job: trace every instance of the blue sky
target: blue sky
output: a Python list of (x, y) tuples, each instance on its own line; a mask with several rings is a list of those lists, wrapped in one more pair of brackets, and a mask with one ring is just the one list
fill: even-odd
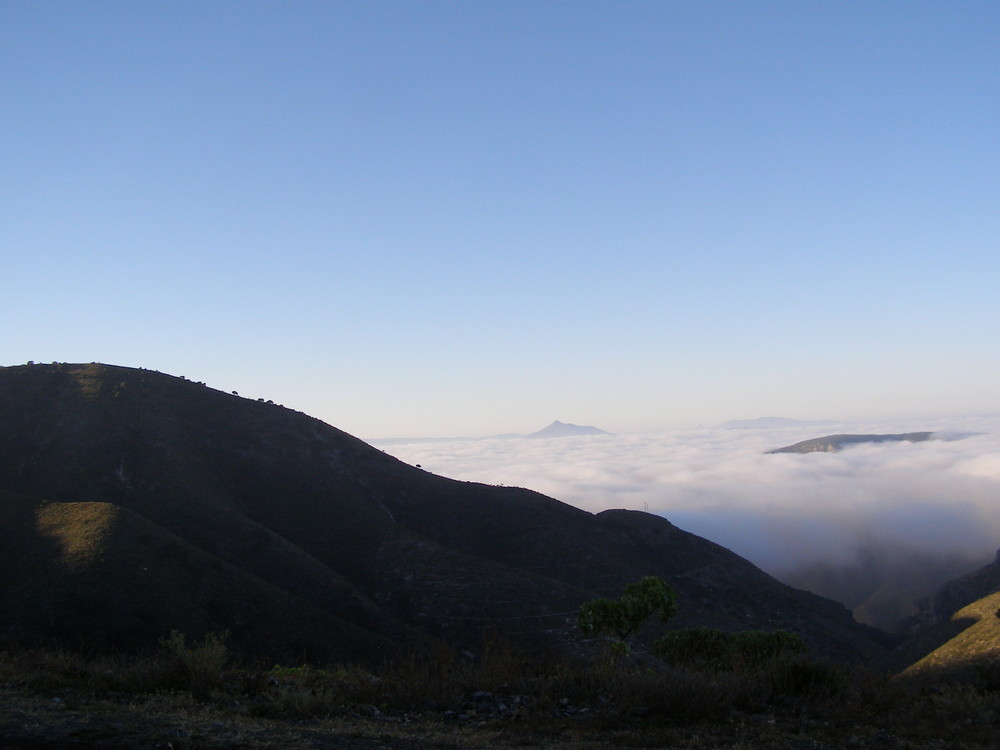
[(555, 419), (620, 431), (642, 431), (772, 415), (806, 419), (886, 419), (1000, 411), (1000, 6), (993, 2), (366, 2), (8, 2), (0, 4), (0, 316), (0, 362), (101, 361), (160, 370), (300, 409), (362, 437), (530, 432)]

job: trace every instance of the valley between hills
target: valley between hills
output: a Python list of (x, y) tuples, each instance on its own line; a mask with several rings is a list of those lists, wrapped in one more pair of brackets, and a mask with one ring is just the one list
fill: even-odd
[[(794, 667), (826, 685), (822, 698), (846, 712), (851, 699), (829, 697), (852, 679), (831, 676), (860, 664), (882, 676), (888, 707), (904, 693), (913, 706), (945, 693), (923, 693), (921, 685), (958, 684), (991, 701), (993, 666), (998, 658), (1000, 565), (995, 560), (917, 604), (903, 636), (857, 623), (844, 605), (781, 583), (723, 546), (681, 530), (666, 519), (633, 510), (606, 510), (595, 515), (526, 489), (449, 480), (406, 464), (322, 421), (263, 400), (256, 401), (150, 370), (96, 364), (0, 367), (0, 522), (6, 543), (0, 548), (0, 668), (5, 700), (13, 707), (0, 725), (12, 747), (54, 747), (67, 736), (23, 729), (33, 722), (55, 726), (75, 715), (74, 733), (87, 723), (84, 714), (104, 728), (77, 740), (115, 746), (107, 701), (120, 701), (120, 714), (151, 716), (162, 710), (167, 725), (182, 713), (203, 729), (155, 741), (155, 731), (132, 735), (135, 746), (266, 746), (250, 729), (231, 745), (212, 745), (212, 723), (224, 726), (223, 705), (262, 705), (280, 692), (342, 690), (363, 672), (357, 691), (381, 685), (374, 698), (341, 695), (324, 709), (282, 704), (253, 719), (308, 715), (337, 716), (342, 729), (312, 737), (317, 747), (417, 747), (415, 738), (400, 729), (417, 709), (488, 728), (462, 739), (434, 739), (438, 746), (491, 746), (489, 721), (532, 717), (540, 746), (555, 746), (552, 721), (580, 728), (581, 717), (602, 716), (602, 733), (625, 727), (639, 739), (653, 726), (634, 724), (660, 712), (671, 718), (660, 729), (710, 721), (720, 746), (790, 747), (788, 717), (817, 713), (811, 687), (691, 676), (686, 696), (727, 686), (724, 716), (688, 707), (679, 713), (682, 697), (664, 687), (682, 676), (649, 660), (648, 645), (669, 629), (708, 628), (724, 632), (784, 630), (802, 639), (812, 665)], [(607, 644), (582, 637), (575, 620), (581, 603), (616, 596), (633, 580), (658, 576), (677, 592), (678, 615), (665, 624), (650, 623), (636, 638), (630, 659), (641, 665), (642, 687), (607, 663)], [(182, 682), (179, 697), (154, 711), (139, 675), (171, 671), (154, 659), (173, 632), (210, 647), (213, 634), (224, 634), (229, 666), (255, 663), (241, 672), (242, 687), (215, 681), (210, 691)], [(408, 665), (439, 665), (437, 696), (399, 698), (386, 686)], [(497, 653), (520, 654), (522, 671), (527, 664), (562, 663), (562, 675), (577, 675), (576, 689), (536, 676), (515, 688), (521, 677), (509, 672), (498, 679)], [(877, 731), (901, 732), (895, 725), (886, 728), (857, 704), (848, 718), (861, 748), (877, 745)], [(618, 687), (584, 696), (581, 684), (601, 673)], [(262, 673), (260, 664), (315, 665), (316, 672)], [(66, 674), (52, 678), (52, 662), (63, 658), (64, 672), (90, 676), (75, 686)], [(353, 665), (333, 681), (321, 665)], [(979, 728), (972, 724), (963, 746), (977, 747)], [(87, 658), (113, 678), (90, 675)], [(963, 698), (948, 710), (960, 714), (968, 708)], [(935, 724), (913, 741), (936, 737)], [(551, 694), (527, 698), (542, 683)], [(925, 434), (889, 437), (921, 441)], [(371, 721), (384, 738), (369, 735)], [(367, 728), (347, 731), (352, 720)]]

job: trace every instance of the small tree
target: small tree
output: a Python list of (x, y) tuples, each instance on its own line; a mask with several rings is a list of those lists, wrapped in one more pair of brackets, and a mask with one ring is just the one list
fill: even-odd
[(613, 638), (612, 648), (615, 652), (627, 654), (631, 650), (627, 640), (650, 616), (657, 614), (660, 622), (666, 622), (677, 612), (676, 593), (663, 579), (655, 576), (648, 576), (627, 585), (622, 596), (617, 600), (599, 598), (583, 604), (578, 612), (578, 625), (586, 636), (607, 635)]

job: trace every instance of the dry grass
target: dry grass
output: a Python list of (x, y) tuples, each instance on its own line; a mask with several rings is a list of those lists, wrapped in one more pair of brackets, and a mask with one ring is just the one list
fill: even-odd
[(82, 570), (95, 561), (105, 549), (108, 535), (115, 521), (118, 512), (117, 505), (101, 502), (78, 502), (74, 503), (54, 503), (42, 505), (36, 512), (36, 528), (42, 537), (50, 539), (59, 546), (61, 563), (72, 570)]
[(969, 623), (966, 627), (905, 670), (904, 674), (918, 678), (944, 671), (957, 674), (969, 674), (975, 672), (978, 666), (984, 663), (995, 664), (1000, 661), (1000, 593), (994, 593), (976, 601), (957, 611), (951, 618), (953, 623)]
[(778, 660), (751, 670), (718, 673), (670, 668), (653, 659), (608, 660), (590, 664), (532, 659), (501, 642), (491, 641), (475, 661), (446, 650), (411, 657), (373, 671), (354, 666), (270, 666), (230, 664), (221, 637), (189, 645), (178, 633), (157, 652), (144, 656), (87, 656), (66, 651), (10, 651), (0, 653), (0, 736), (10, 746), (55, 746), (68, 742), (100, 743), (104, 747), (311, 747), (457, 748), (546, 747), (573, 750), (608, 747), (834, 748), (838, 747), (993, 748), (1000, 723), (1000, 694), (986, 685), (922, 687), (799, 658)]

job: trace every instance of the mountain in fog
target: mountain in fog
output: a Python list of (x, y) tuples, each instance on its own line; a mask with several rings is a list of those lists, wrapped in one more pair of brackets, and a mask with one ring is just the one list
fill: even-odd
[(483, 440), (533, 438), (566, 437), (580, 435), (608, 435), (612, 434), (596, 427), (588, 426), (581, 426), (556, 420), (541, 430), (530, 434), (516, 433), (495, 434), (482, 437), (422, 437), (400, 438), (379, 438), (368, 441), (373, 445), (380, 446), (388, 446), (404, 444), (421, 443), (469, 442)]
[(835, 452), (852, 445), (871, 443), (900, 442), (920, 442), (932, 439), (934, 432), (912, 432), (895, 434), (846, 434), (832, 435), (801, 441), (791, 445), (767, 451), (767, 454), (794, 453)]
[(543, 429), (525, 436), (529, 438), (539, 438), (562, 437), (586, 435), (608, 435), (609, 433), (596, 427), (590, 426), (582, 426), (563, 422), (556, 420)]

